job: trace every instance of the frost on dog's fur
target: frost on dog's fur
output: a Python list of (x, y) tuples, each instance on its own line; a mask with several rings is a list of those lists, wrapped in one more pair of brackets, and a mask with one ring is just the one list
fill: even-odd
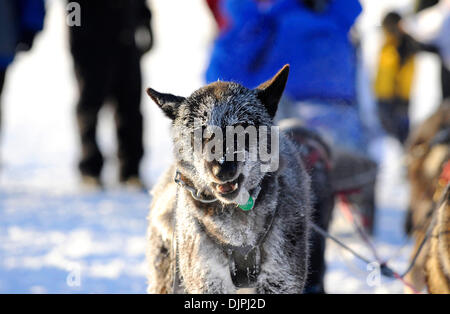
[[(212, 235), (221, 242), (235, 246), (255, 245), (259, 235), (263, 233), (267, 217), (276, 211), (272, 228), (262, 244), (261, 270), (255, 288), (257, 293), (302, 293), (307, 275), (309, 250), (308, 242), (310, 211), (310, 183), (301, 161), (297, 157), (296, 147), (284, 135), (280, 135), (280, 155), (281, 165), (276, 172), (261, 172), (261, 161), (246, 160), (239, 163), (237, 174), (243, 178), (236, 197), (230, 199), (218, 194), (213, 188), (216, 181), (202, 155), (191, 150), (191, 138), (185, 135), (194, 133), (194, 121), (199, 121), (203, 127), (211, 125), (223, 128), (236, 125), (272, 126), (275, 113), (287, 80), (289, 68), (285, 66), (274, 78), (255, 89), (249, 89), (232, 82), (218, 82), (205, 86), (186, 98), (157, 92), (149, 88), (148, 94), (172, 121), (172, 140), (179, 151), (173, 164), (154, 188), (149, 220), (147, 256), (149, 270), (148, 293), (172, 293), (173, 273), (175, 259), (173, 238), (178, 251), (178, 265), (177, 274), (185, 293), (233, 293), (237, 291), (231, 279), (227, 254), (208, 236)], [(218, 201), (208, 204), (195, 201), (187, 190), (177, 187), (173, 180), (176, 168), (182, 173), (188, 184), (194, 187), (206, 197), (212, 198), (216, 197)], [(253, 191), (260, 186), (261, 190), (251, 211), (244, 212), (236, 206), (235, 201), (243, 190)], [(199, 221), (206, 228), (208, 235), (199, 227)], [(190, 158), (181, 158), (187, 153)]]

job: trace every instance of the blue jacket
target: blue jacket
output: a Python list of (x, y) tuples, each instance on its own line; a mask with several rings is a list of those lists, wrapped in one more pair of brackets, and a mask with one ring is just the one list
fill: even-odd
[(18, 43), (23, 39), (24, 34), (31, 34), (39, 32), (43, 28), (45, 13), (45, 5), (44, 0), (0, 0), (0, 69), (5, 69), (13, 61)]
[(260, 83), (270, 78), (285, 64), (291, 64), (291, 71), (286, 90), (287, 95), (296, 100), (315, 99), (335, 99), (355, 101), (355, 73), (356, 63), (354, 49), (349, 39), (349, 31), (362, 9), (358, 0), (331, 0), (326, 12), (316, 13), (304, 6), (297, 0), (278, 0), (272, 5), (264, 9), (253, 0), (224, 0), (223, 9), (230, 23), (229, 27), (220, 34), (214, 44), (209, 66), (206, 73), (206, 80), (210, 83), (219, 79), (236, 81), (248, 87), (255, 87)]

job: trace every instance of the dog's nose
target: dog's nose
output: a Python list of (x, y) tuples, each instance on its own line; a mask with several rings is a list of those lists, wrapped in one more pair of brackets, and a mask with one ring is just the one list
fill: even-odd
[(237, 170), (237, 163), (234, 161), (224, 161), (223, 163), (213, 162), (211, 166), (211, 171), (215, 178), (216, 178), (221, 181), (225, 182), (230, 180), (233, 179), (236, 174)]

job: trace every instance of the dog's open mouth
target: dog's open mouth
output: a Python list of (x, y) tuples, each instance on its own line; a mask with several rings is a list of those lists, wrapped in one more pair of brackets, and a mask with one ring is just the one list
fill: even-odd
[(222, 184), (220, 184), (214, 183), (214, 188), (217, 193), (223, 196), (230, 196), (239, 190), (240, 183), (242, 183), (243, 177), (241, 174), (236, 180)]
[(225, 195), (233, 192), (237, 190), (239, 186), (239, 184), (237, 181), (233, 181), (233, 182), (222, 184), (217, 184), (215, 188), (217, 192), (223, 195)]

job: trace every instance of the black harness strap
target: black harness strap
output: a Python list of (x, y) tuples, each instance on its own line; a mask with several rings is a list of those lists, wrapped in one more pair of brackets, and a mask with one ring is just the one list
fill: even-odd
[(236, 247), (228, 252), (229, 264), (230, 273), (233, 284), (238, 288), (247, 288), (255, 286), (260, 272), (261, 259), (260, 246), (251, 247), (245, 246), (243, 247)]

